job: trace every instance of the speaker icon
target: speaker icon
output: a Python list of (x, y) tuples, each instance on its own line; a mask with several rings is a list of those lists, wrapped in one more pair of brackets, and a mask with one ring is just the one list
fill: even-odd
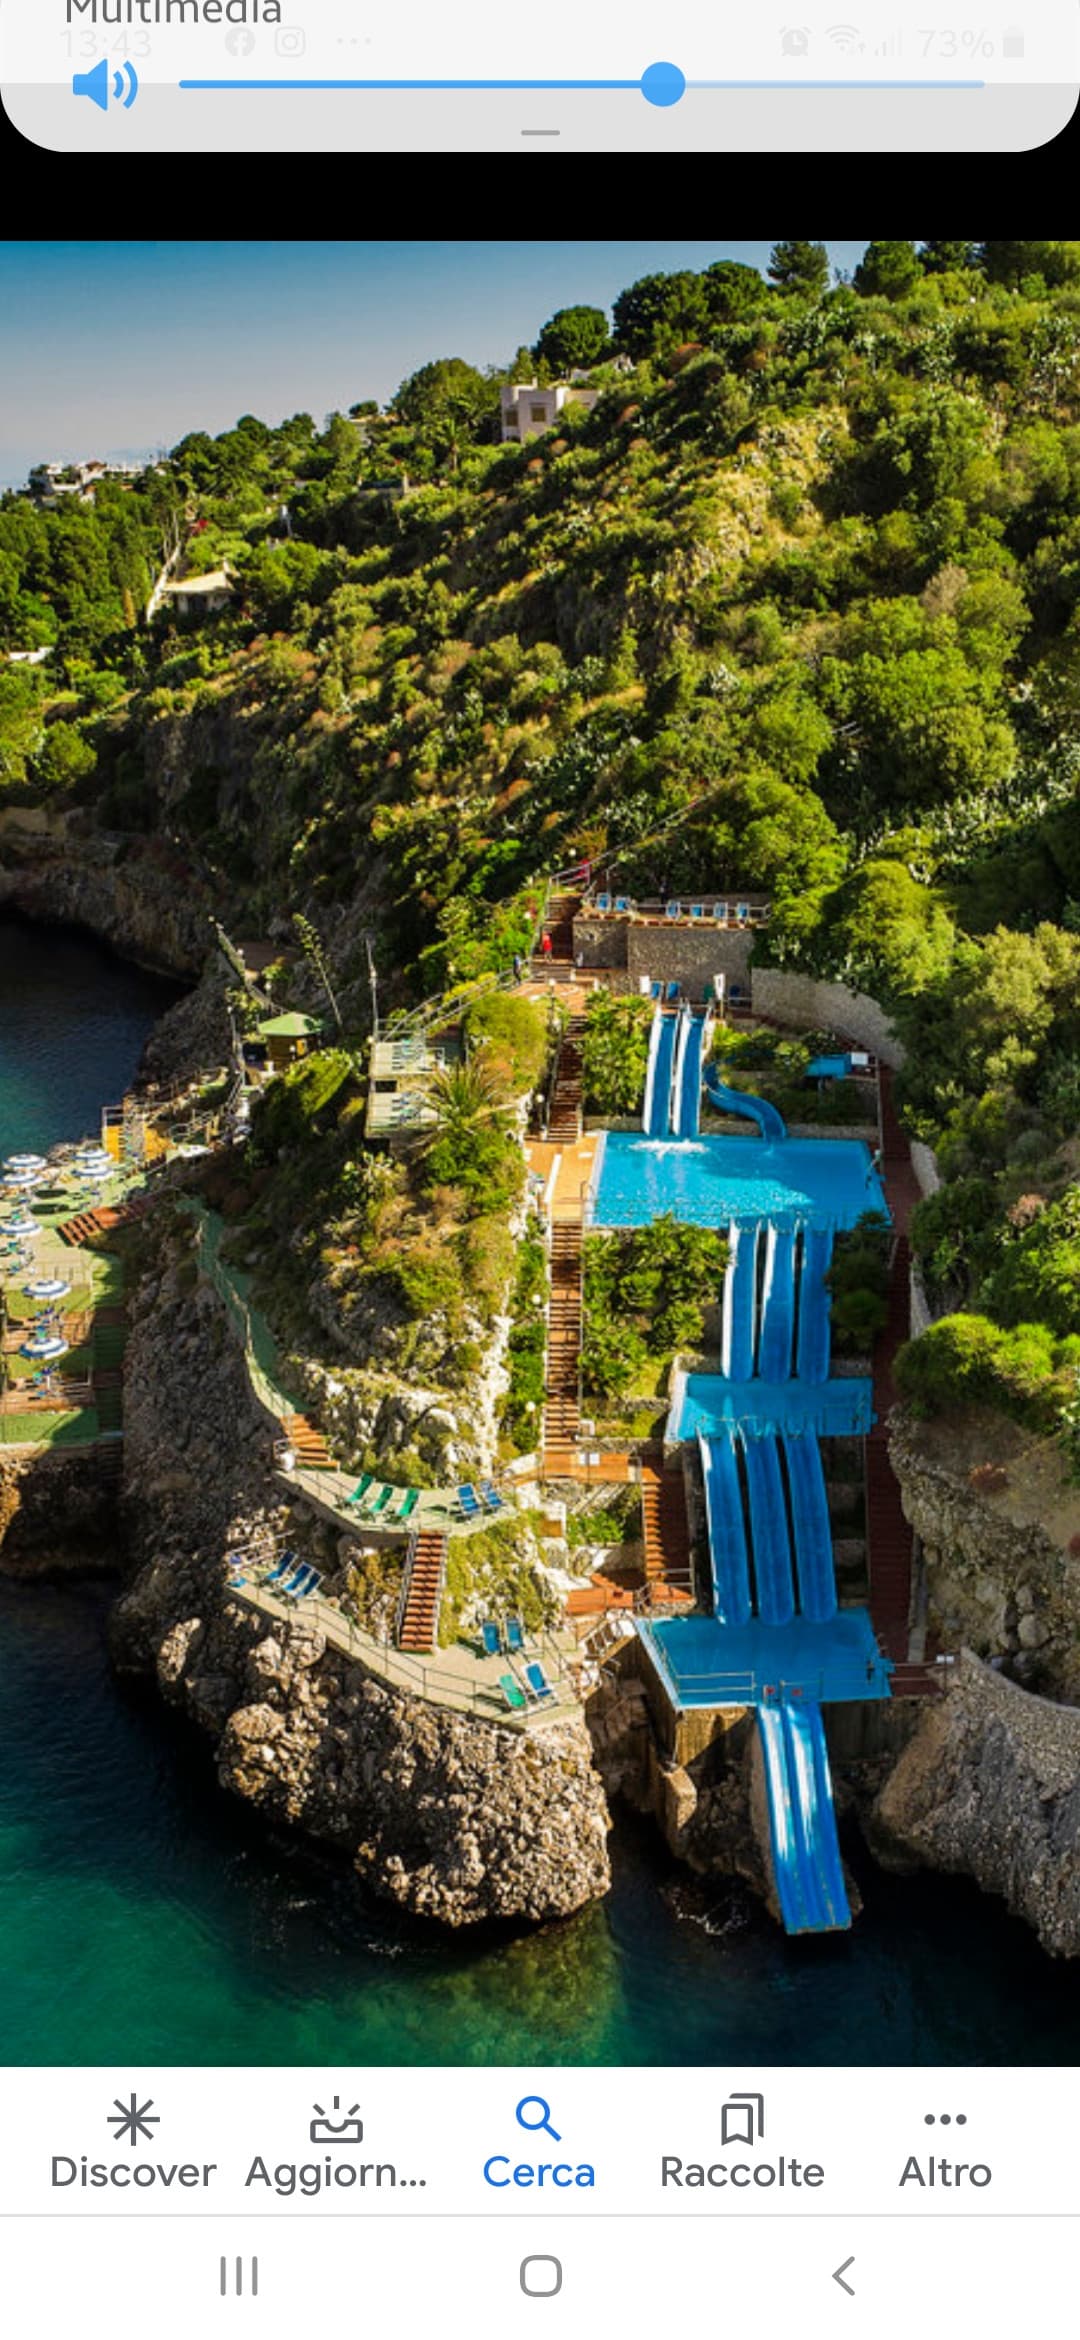
[[(87, 73), (73, 75), (73, 94), (87, 96), (101, 111), (107, 111), (110, 100), (109, 72), (106, 60), (101, 60)], [(130, 109), (138, 93), (138, 79), (134, 66), (126, 61), (122, 68), (115, 70), (112, 77), (112, 98), (123, 103), (124, 109)]]

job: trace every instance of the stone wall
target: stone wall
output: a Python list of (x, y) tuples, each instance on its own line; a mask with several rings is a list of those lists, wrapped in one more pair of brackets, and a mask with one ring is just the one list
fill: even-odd
[(850, 991), (846, 986), (817, 979), (809, 975), (758, 965), (752, 973), (752, 1000), (755, 1011), (774, 1021), (800, 1030), (819, 1029), (840, 1031), (857, 1045), (876, 1053), (884, 1063), (896, 1068), (903, 1062), (903, 1051), (881, 1006), (867, 995)]
[(920, 1141), (912, 1140), (909, 1145), (912, 1165), (922, 1195), (927, 1196), (938, 1191), (941, 1181), (935, 1154), (929, 1146)]
[(585, 968), (625, 968), (627, 964), (627, 940), (629, 925), (628, 920), (609, 917), (592, 917), (578, 915), (573, 921), (573, 949), (575, 961)]
[(627, 963), (631, 989), (635, 989), (641, 977), (663, 981), (678, 980), (691, 997), (700, 999), (711, 993), (713, 975), (723, 972), (729, 986), (734, 982), (749, 990), (749, 962), (753, 939), (752, 930), (671, 923), (630, 924), (627, 941)]

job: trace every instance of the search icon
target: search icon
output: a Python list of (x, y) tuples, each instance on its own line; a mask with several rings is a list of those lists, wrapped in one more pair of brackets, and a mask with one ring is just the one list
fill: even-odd
[[(528, 2131), (544, 2130), (557, 2142), (561, 2142), (561, 2135), (551, 2126), (551, 2110), (547, 2100), (538, 2096), (525, 2096), (516, 2106), (516, 2117), (519, 2124)], [(538, 2107), (539, 2118), (526, 2117), (527, 2108)]]

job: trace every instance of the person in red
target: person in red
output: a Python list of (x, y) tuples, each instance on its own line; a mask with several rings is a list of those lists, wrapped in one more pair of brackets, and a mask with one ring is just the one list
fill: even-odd
[(552, 952), (552, 940), (549, 932), (545, 930), (542, 935), (541, 950), (542, 956), (546, 959), (550, 959)]

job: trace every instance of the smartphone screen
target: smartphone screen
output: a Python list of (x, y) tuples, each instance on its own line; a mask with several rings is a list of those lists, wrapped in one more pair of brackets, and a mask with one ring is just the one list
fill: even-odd
[[(349, 2332), (543, 2328), (542, 2340), (710, 2323), (989, 2334), (1068, 2313), (1077, 2215), (1066, 2089), (1079, 2046), (1080, 852), (1076, 814), (1080, 543), (1080, 243), (684, 241), (7, 243), (0, 255), (0, 1731), (6, 2316), (13, 2332)], [(70, 55), (74, 122), (111, 127), (133, 54)]]

